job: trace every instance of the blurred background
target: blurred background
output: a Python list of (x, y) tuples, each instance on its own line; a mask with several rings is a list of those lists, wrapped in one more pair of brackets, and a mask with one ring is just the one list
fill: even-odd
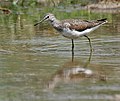
[[(120, 99), (120, 35), (120, 0), (0, 0), (0, 101), (119, 101)], [(85, 37), (81, 37), (75, 41), (74, 61), (72, 61), (71, 50), (71, 40), (65, 38), (52, 28), (48, 22), (44, 22), (40, 25), (34, 27), (34, 24), (42, 19), (47, 12), (53, 13), (59, 20), (68, 19), (72, 19), (94, 20), (103, 18), (107, 18), (108, 22), (95, 31), (88, 35), (92, 42), (93, 50), (90, 54), (89, 47), (89, 42)]]

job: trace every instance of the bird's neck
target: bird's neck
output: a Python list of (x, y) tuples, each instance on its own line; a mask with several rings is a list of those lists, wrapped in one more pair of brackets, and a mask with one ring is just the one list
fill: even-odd
[(52, 20), (50, 22), (54, 28), (55, 27), (56, 27), (60, 25), (60, 21), (56, 19)]
[(50, 20), (50, 22), (52, 25), (57, 24), (61, 23), (60, 22), (59, 20), (55, 19), (54, 20)]
[(50, 21), (51, 24), (57, 31), (62, 32), (63, 30), (61, 27), (62, 24), (59, 20), (55, 19)]

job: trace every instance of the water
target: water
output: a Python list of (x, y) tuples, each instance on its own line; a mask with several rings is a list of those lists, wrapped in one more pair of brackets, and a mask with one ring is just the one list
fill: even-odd
[[(104, 17), (108, 18), (109, 22), (90, 34), (89, 33), (89, 37), (91, 38), (93, 50), (92, 54), (90, 54), (88, 41), (84, 36), (75, 41), (75, 53), (74, 60), (72, 63), (71, 50), (71, 40), (65, 38), (60, 35), (46, 23), (40, 26), (34, 27), (34, 20), (39, 19), (39, 13), (36, 9), (30, 10), (26, 13), (6, 15), (2, 14), (0, 16), (0, 30), (1, 28), (0, 35), (0, 101), (113, 101), (120, 96), (120, 53), (120, 20), (119, 22), (120, 14), (104, 14), (96, 12), (94, 13), (85, 10), (78, 14), (79, 10), (75, 11), (69, 9), (69, 13), (65, 10), (58, 8), (61, 10), (57, 10), (56, 15), (59, 19), (70, 18), (76, 18), (80, 17), (86, 19), (95, 19)], [(62, 12), (63, 16), (58, 14), (58, 12)]]

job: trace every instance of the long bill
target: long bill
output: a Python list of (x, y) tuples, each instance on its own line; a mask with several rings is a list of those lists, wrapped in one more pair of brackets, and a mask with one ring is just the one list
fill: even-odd
[(47, 19), (45, 18), (35, 24), (33, 25), (35, 26), (41, 23), (45, 20)]

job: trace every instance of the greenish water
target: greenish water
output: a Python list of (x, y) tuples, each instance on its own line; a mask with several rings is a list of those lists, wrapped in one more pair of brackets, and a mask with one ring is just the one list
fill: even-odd
[[(90, 11), (77, 9), (67, 7), (66, 9), (60, 6), (54, 9), (52, 8), (48, 9), (48, 8), (43, 9), (39, 8), (35, 8), (31, 9), (27, 8), (22, 10), (17, 9), (19, 13), (13, 12), (15, 13), (9, 15), (5, 15), (1, 13), (0, 18), (0, 101), (114, 101), (117, 95), (120, 96), (120, 34), (120, 24), (119, 17), (120, 19), (120, 14), (114, 14), (94, 12)], [(90, 34), (89, 35), (92, 41), (93, 51), (90, 63), (88, 60), (90, 55), (89, 48), (88, 40), (86, 38), (82, 37), (75, 41), (75, 53), (74, 60), (72, 63), (71, 54), (71, 40), (65, 38), (60, 35), (54, 30), (46, 23), (43, 23), (43, 25), (35, 27), (33, 26), (37, 20), (40, 20), (46, 12), (51, 12), (55, 14), (59, 19), (74, 18), (89, 19), (98, 19), (102, 18), (107, 17), (109, 22)], [(85, 64), (89, 63), (88, 65)]]

